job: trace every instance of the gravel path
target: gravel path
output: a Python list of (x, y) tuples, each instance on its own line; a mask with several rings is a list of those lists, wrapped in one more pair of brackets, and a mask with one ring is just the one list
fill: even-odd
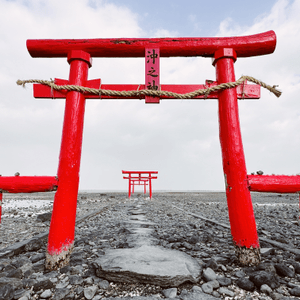
[[(256, 268), (243, 268), (237, 265), (229, 229), (192, 216), (183, 211), (190, 212), (229, 225), (225, 193), (191, 193), (154, 193), (152, 201), (142, 195), (135, 194), (130, 201), (125, 193), (90, 194), (82, 192), (78, 198), (78, 218), (99, 210), (99, 214), (81, 221), (76, 227), (75, 247), (69, 266), (50, 273), (44, 270), (46, 241), (32, 243), (17, 254), (3, 254), (8, 246), (47, 231), (49, 226), (46, 214), (44, 218), (39, 215), (51, 212), (54, 193), (32, 194), (4, 194), (2, 222), (0, 226), (0, 299), (97, 299), (113, 297), (127, 297), (142, 296), (159, 298), (174, 297), (184, 300), (201, 299), (196, 294), (200, 289), (210, 297), (226, 299), (300, 299), (300, 256), (262, 241), (261, 246), (263, 250), (262, 263)], [(95, 275), (93, 260), (104, 254), (107, 249), (129, 247), (126, 240), (127, 234), (124, 221), (128, 220), (127, 211), (141, 201), (147, 203), (145, 207), (147, 220), (156, 223), (154, 235), (157, 244), (164, 247), (183, 251), (196, 259), (203, 267), (202, 279), (196, 284), (184, 284), (172, 290), (153, 285), (112, 283)], [(287, 195), (252, 193), (253, 203), (259, 236), (278, 242), (292, 249), (300, 249), (300, 228), (298, 224), (299, 208), (298, 195)], [(178, 210), (175, 206), (184, 210)]]

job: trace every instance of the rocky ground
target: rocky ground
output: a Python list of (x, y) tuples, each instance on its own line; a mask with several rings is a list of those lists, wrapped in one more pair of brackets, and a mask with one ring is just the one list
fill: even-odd
[[(183, 300), (210, 299), (300, 299), (300, 255), (296, 253), (300, 245), (300, 228), (298, 224), (299, 210), (299, 202), (298, 195), (285, 195), (252, 193), (253, 203), (259, 236), (266, 239), (260, 242), (263, 252), (261, 264), (257, 267), (242, 267), (237, 264), (229, 230), (225, 227), (187, 214), (189, 212), (229, 225), (225, 193), (169, 193), (155, 193), (151, 201), (142, 195), (134, 194), (130, 201), (124, 193), (93, 194), (81, 193), (78, 198), (78, 210), (76, 230), (75, 248), (71, 257), (70, 265), (56, 271), (48, 272), (44, 269), (46, 240), (42, 232), (47, 232), (49, 225), (49, 219), (46, 213), (51, 211), (54, 193), (36, 194), (4, 194), (2, 217), (0, 228), (0, 299), (93, 299), (126, 297), (169, 298), (179, 298)], [(182, 251), (194, 258), (201, 265), (202, 273), (197, 283), (184, 283), (176, 287), (166, 287), (150, 284), (113, 282), (97, 276), (95, 261), (111, 249), (124, 249), (132, 247), (128, 241), (128, 230), (124, 224), (130, 217), (127, 212), (138, 204), (142, 202), (146, 220), (154, 222), (153, 243), (161, 247)], [(278, 243), (284, 247), (279, 248), (265, 241), (267, 239)]]

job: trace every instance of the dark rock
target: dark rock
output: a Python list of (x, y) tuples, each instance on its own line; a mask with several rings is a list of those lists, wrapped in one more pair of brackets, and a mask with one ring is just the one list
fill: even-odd
[(0, 278), (3, 277), (7, 277), (8, 272), (1, 272), (0, 274)]
[(270, 273), (276, 274), (276, 270), (274, 264), (272, 263), (261, 263), (257, 266), (257, 270), (263, 270)]
[(277, 272), (277, 274), (283, 277), (288, 277), (293, 278), (295, 275), (295, 271), (290, 268), (284, 264), (280, 263), (282, 264), (275, 264), (275, 268)]
[(189, 250), (193, 249), (193, 246), (190, 244), (186, 242), (184, 242), (183, 241), (182, 246)]
[(20, 279), (14, 278), (1, 277), (0, 280), (0, 287), (4, 286), (4, 285), (8, 284), (12, 285), (14, 289), (21, 289), (23, 286), (22, 281)]
[(59, 275), (57, 271), (51, 271), (46, 273), (44, 273), (44, 276), (50, 279), (51, 278), (59, 277), (57, 276)]
[(25, 279), (26, 278), (27, 278), (31, 276), (34, 272), (34, 270), (33, 269), (29, 269), (25, 271), (23, 275)]
[(18, 299), (25, 295), (27, 292), (25, 289), (17, 289), (19, 290), (15, 290), (14, 293), (14, 299)]
[(83, 291), (84, 291), (83, 287), (79, 286), (73, 291), (79, 296), (77, 297), (82, 297), (83, 295)]
[(263, 284), (266, 284), (270, 286), (273, 289), (279, 287), (279, 283), (275, 275), (271, 273), (269, 273), (265, 271), (257, 271), (253, 273), (252, 273), (249, 278), (254, 284), (256, 287), (261, 288), (259, 287)]
[(25, 245), (25, 251), (38, 251), (43, 246), (43, 242), (39, 239), (34, 239), (32, 240)]
[(295, 287), (289, 291), (292, 296), (300, 296), (300, 287)]
[(240, 288), (245, 290), (248, 291), (253, 291), (255, 288), (254, 283), (248, 279), (244, 277), (245, 278), (239, 278), (236, 282), (236, 283)]
[(22, 278), (22, 284), (24, 288), (30, 288), (35, 284), (37, 283), (37, 280), (33, 279), (29, 278), (31, 279), (24, 278), (23, 280)]
[(294, 259), (296, 261), (300, 262), (300, 254), (297, 254)]
[(110, 286), (108, 281), (106, 280), (100, 280), (100, 282), (98, 284), (99, 288), (104, 289), (104, 290), (108, 289), (109, 285)]
[(9, 272), (13, 270), (16, 270), (16, 267), (14, 265), (10, 264), (9, 264), (5, 266), (3, 270), (5, 272)]
[(64, 297), (64, 300), (71, 300), (75, 299), (75, 294), (74, 293), (70, 293)]
[(79, 285), (83, 283), (83, 278), (80, 276), (76, 275), (72, 275), (70, 276), (69, 277), (69, 283), (72, 285)]
[(72, 271), (72, 268), (70, 266), (66, 266), (62, 268), (61, 267), (60, 272), (61, 274), (65, 274)]
[(45, 269), (45, 262), (43, 261), (39, 261), (37, 262), (32, 265), (32, 269), (37, 273), (39, 272), (43, 272)]
[(219, 277), (215, 280), (217, 280), (221, 286), (227, 286), (231, 285), (232, 282), (230, 278), (226, 277)]
[(12, 285), (11, 284), (7, 284), (0, 287), (0, 299), (5, 300), (9, 300), (13, 299), (14, 295), (14, 289)]
[(32, 263), (35, 263), (43, 259), (45, 259), (45, 255), (46, 257), (45, 253), (40, 253), (33, 255), (30, 259)]
[(19, 278), (20, 279), (22, 278), (23, 274), (21, 269), (17, 269), (10, 271), (7, 275), (7, 277)]
[(82, 253), (76, 252), (72, 254), (70, 258), (70, 264), (68, 265), (72, 266), (81, 265), (86, 261), (84, 261)]
[(50, 221), (51, 221), (52, 212), (47, 212), (49, 213), (38, 214), (37, 217), (37, 221), (43, 222)]
[(216, 259), (212, 258), (206, 262), (206, 267), (208, 267), (215, 271), (217, 271), (219, 267), (219, 266), (215, 260)]
[(246, 275), (243, 270), (239, 270), (235, 272), (234, 275), (235, 277), (242, 278), (246, 276)]
[(33, 290), (36, 291), (43, 289), (43, 290), (50, 289), (54, 287), (54, 284), (49, 280), (51, 279), (45, 279), (40, 281), (39, 281), (34, 284), (33, 286)]
[(66, 288), (59, 288), (55, 290), (55, 293), (52, 299), (55, 300), (59, 300), (66, 299), (66, 296), (71, 292), (70, 289)]
[(183, 294), (182, 292), (180, 295), (180, 299), (185, 300), (215, 300), (219, 299), (211, 295), (203, 293), (203, 292), (198, 291), (196, 292), (192, 292), (188, 293), (188, 292)]
[(291, 263), (293, 266), (296, 274), (300, 274), (300, 263), (293, 261)]
[(17, 268), (19, 268), (25, 265), (26, 264), (30, 264), (31, 262), (29, 258), (25, 257), (20, 257), (16, 259), (15, 258), (12, 262), (12, 266), (13, 265)]
[(194, 235), (188, 239), (188, 243), (193, 244), (195, 244), (199, 242), (200, 240), (199, 236), (195, 235)]

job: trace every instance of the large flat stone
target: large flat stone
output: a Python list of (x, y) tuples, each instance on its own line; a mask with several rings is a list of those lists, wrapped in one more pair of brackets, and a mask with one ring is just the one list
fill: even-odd
[(158, 285), (165, 287), (175, 287), (185, 282), (189, 282), (196, 283), (201, 276), (202, 268), (195, 259), (184, 253), (176, 250), (171, 250), (160, 247), (145, 245), (138, 248), (124, 249), (116, 249), (108, 250), (106, 254), (97, 259), (94, 263), (97, 276), (113, 281), (120, 282), (126, 282), (130, 283), (135, 282), (148, 283)]
[(135, 210), (129, 210), (129, 213), (132, 215), (143, 215), (147, 213), (143, 210), (141, 209), (137, 209)]
[(143, 215), (132, 215), (130, 218), (130, 220), (135, 220), (142, 221), (146, 220), (146, 217)]
[(148, 228), (157, 224), (149, 221), (134, 220), (130, 219), (132, 220), (125, 221), (124, 223), (129, 226), (132, 227), (137, 227)]

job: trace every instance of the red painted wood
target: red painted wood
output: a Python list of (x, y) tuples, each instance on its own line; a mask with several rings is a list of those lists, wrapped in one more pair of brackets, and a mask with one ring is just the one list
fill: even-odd
[(249, 187), (250, 191), (263, 192), (286, 193), (299, 193), (300, 191), (300, 176), (273, 175), (248, 175), (248, 177)]
[(93, 57), (145, 57), (145, 48), (160, 48), (160, 57), (185, 56), (194, 56), (213, 57), (215, 52), (221, 48), (233, 48), (236, 52), (238, 57), (246, 57), (270, 54), (275, 50), (276, 44), (276, 36), (273, 30), (262, 33), (248, 36), (232, 37), (223, 37), (205, 38), (201, 37), (191, 38), (146, 38), (142, 39), (138, 38), (106, 39), (73, 39), (53, 40), (49, 39), (37, 40), (27, 40), (27, 49), (32, 57), (66, 57), (71, 50), (82, 50), (88, 53)]
[(55, 191), (58, 185), (58, 181), (57, 177), (53, 176), (0, 176), (0, 192), (15, 193), (29, 193), (40, 192)]
[[(73, 243), (74, 238), (77, 198), (78, 194), (79, 176), (82, 142), (83, 129), (85, 106), (85, 96), (81, 93), (72, 91), (67, 93), (63, 129), (59, 161), (58, 176), (61, 180), (55, 196), (48, 240), (48, 254), (53, 255), (60, 254), (65, 250), (69, 250)], [(68, 58), (70, 65), (69, 83), (76, 85), (83, 85), (87, 82), (88, 70), (90, 63), (89, 55), (81, 51), (71, 52)]]
[[(257, 233), (250, 192), (248, 188), (246, 168), (243, 148), (240, 128), (236, 89), (225, 90), (219, 93), (219, 120), (220, 140), (222, 152), (223, 167), (225, 180), (227, 201), (232, 235), (234, 243), (240, 247), (259, 247), (259, 242)], [(223, 50), (216, 52), (214, 62), (216, 69), (216, 76), (219, 83), (231, 82), (235, 81), (234, 67), (235, 55), (234, 50), (226, 51), (225, 58)]]
[[(218, 82), (208, 83), (208, 82), (204, 85), (180, 85), (164, 84), (160, 85), (162, 91), (168, 91), (177, 93), (182, 94), (192, 92), (197, 90), (206, 88), (218, 85)], [(49, 87), (41, 84), (33, 84), (34, 98), (54, 98), (52, 99), (61, 98), (66, 98), (67, 91), (65, 90), (59, 91), (53, 90)], [(260, 86), (253, 84), (245, 84), (237, 87), (237, 95), (239, 99), (260, 99)], [(122, 91), (141, 90), (145, 89), (145, 84), (102, 84), (100, 89)], [(146, 97), (142, 95), (138, 98), (130, 97), (108, 96), (101, 95), (101, 97), (97, 95), (87, 93), (83, 93), (86, 99), (143, 99)], [(193, 99), (218, 99), (218, 93), (212, 93), (206, 96), (198, 96)], [(88, 82), (96, 82), (92, 85), (91, 83), (89, 87), (98, 89), (100, 86), (100, 79), (98, 80), (91, 80), (87, 82), (84, 86), (88, 86)], [(64, 85), (69, 84), (67, 80), (55, 79), (55, 83), (59, 85)], [(174, 98), (170, 97), (166, 97), (163, 96), (160, 98), (166, 100)]]
[(3, 200), (2, 202), (3, 198), (3, 194), (4, 193), (0, 192), (0, 225), (1, 223), (2, 210), (2, 206)]
[[(160, 82), (159, 78), (160, 70), (159, 64), (160, 56), (160, 49), (158, 48), (146, 48), (145, 51), (145, 83), (146, 89), (153, 90), (160, 90)], [(160, 98), (158, 97), (145, 96), (145, 103), (160, 103)]]
[(128, 192), (129, 190), (128, 195), (129, 200), (131, 197), (131, 180), (129, 180), (129, 188)]
[[(150, 200), (152, 197), (152, 184), (151, 180), (153, 179), (157, 179), (157, 176), (152, 176), (152, 174), (158, 174), (158, 171), (128, 171), (122, 170), (122, 174), (128, 174), (128, 177), (124, 176), (123, 175), (123, 179), (129, 179), (129, 187), (128, 196), (129, 198), (132, 196), (130, 195), (134, 193), (134, 185), (140, 185), (144, 184), (144, 191), (146, 191), (146, 185), (148, 181), (149, 183), (149, 192)], [(144, 181), (144, 183), (140, 184), (140, 181)], [(147, 174), (148, 176), (143, 175), (143, 174)], [(133, 175), (138, 175), (136, 176), (131, 176)], [(137, 182), (139, 183), (134, 183)]]
[(158, 174), (158, 171), (128, 171), (122, 170), (122, 174)]
[(123, 179), (127, 179), (138, 180), (146, 180), (150, 178), (155, 179), (157, 179), (157, 175), (155, 178), (155, 176), (141, 177), (136, 177), (132, 176), (134, 177), (123, 177)]

